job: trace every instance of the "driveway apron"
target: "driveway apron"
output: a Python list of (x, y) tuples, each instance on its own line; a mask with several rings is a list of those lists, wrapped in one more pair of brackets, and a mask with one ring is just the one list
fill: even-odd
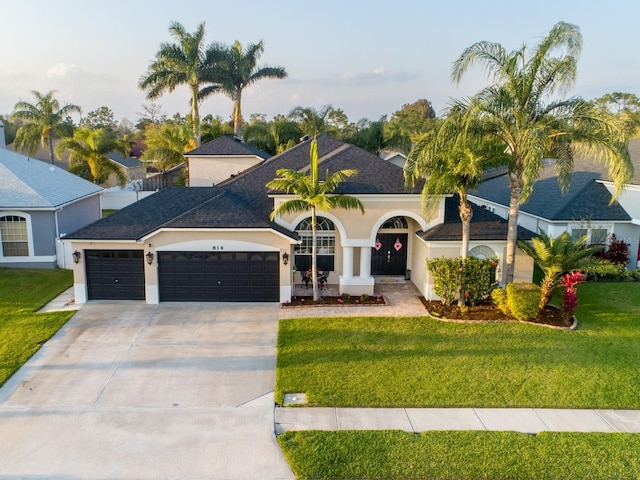
[(206, 303), (148, 305), (137, 302), (92, 302), (87, 304), (29, 361), (0, 390), (0, 437), (4, 440), (0, 453), (0, 478), (95, 479), (294, 479), (274, 437), (274, 409), (273, 394), (279, 305), (271, 303), (248, 304)]

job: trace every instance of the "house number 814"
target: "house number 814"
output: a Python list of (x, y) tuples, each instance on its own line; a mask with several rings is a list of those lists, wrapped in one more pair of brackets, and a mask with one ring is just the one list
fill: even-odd
[(214, 251), (220, 251), (224, 250), (223, 246), (213, 246), (212, 249)]

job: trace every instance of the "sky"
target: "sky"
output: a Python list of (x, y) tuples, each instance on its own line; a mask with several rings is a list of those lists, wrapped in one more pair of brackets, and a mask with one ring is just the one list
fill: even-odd
[[(344, 111), (352, 123), (364, 117), (374, 121), (424, 97), (440, 114), (453, 99), (472, 95), (489, 82), (481, 70), (470, 70), (458, 85), (450, 82), (451, 65), (465, 48), (479, 41), (499, 42), (510, 51), (524, 45), (533, 46), (560, 20), (579, 26), (585, 42), (578, 66), (579, 78), (569, 94), (591, 99), (615, 91), (640, 94), (639, 30), (640, 4), (637, 0), (542, 0), (532, 1), (470, 0), (446, 1), (416, 0), (351, 0), (312, 2), (285, 0), (204, 1), (186, 0), (27, 0), (19, 1), (0, 0), (0, 114), (9, 114), (18, 100), (33, 102), (31, 91), (57, 90), (56, 98), (62, 103), (78, 104), (85, 114), (102, 106), (110, 107), (118, 121), (125, 118), (135, 123), (143, 114), (143, 105), (151, 103), (137, 86), (162, 42), (172, 41), (167, 28), (175, 20), (192, 33), (204, 21), (207, 42), (250, 43), (264, 40), (265, 50), (259, 64), (285, 66), (289, 76), (284, 80), (262, 80), (244, 91), (242, 109), (246, 119), (253, 113), (265, 114), (269, 119), (299, 106), (319, 108), (329, 104)], [(184, 87), (153, 101), (168, 115), (189, 113), (189, 93)], [(232, 108), (231, 100), (218, 94), (204, 101), (199, 112), (230, 119)]]

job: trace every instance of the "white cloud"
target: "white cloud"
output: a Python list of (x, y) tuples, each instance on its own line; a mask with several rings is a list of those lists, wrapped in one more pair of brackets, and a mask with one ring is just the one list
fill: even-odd
[(47, 70), (46, 76), (50, 78), (55, 77), (66, 77), (69, 73), (76, 65), (70, 64), (72, 65), (67, 65), (63, 63), (58, 63)]

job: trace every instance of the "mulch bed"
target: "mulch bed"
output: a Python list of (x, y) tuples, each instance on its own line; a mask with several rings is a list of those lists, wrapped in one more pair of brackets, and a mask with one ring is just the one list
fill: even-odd
[[(428, 301), (421, 296), (422, 302), (432, 316), (445, 320), (457, 320), (473, 322), (502, 321), (517, 321), (517, 320), (501, 311), (493, 304), (489, 302), (484, 303), (474, 306), (469, 306), (463, 314), (456, 304), (446, 305), (439, 301)], [(548, 305), (539, 315), (535, 320), (528, 323), (533, 323), (551, 326), (569, 328), (564, 323), (559, 309), (554, 306)]]
[(382, 296), (377, 296), (373, 295), (366, 298), (357, 296), (353, 296), (347, 299), (340, 296), (328, 296), (320, 297), (319, 301), (314, 301), (312, 296), (294, 296), (290, 302), (286, 302), (281, 305), (284, 307), (297, 307), (320, 306), (338, 306), (387, 305), (386, 299)]

